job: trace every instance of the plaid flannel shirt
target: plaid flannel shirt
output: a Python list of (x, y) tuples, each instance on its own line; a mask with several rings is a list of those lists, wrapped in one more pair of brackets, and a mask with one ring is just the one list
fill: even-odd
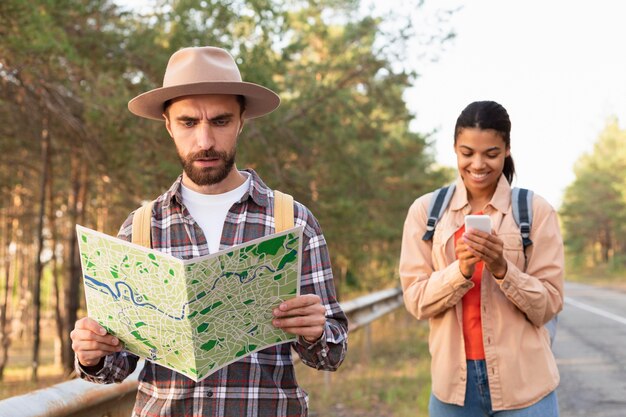
[[(294, 208), (295, 226), (304, 226), (301, 279), (301, 294), (315, 293), (320, 296), (326, 309), (326, 325), (322, 337), (312, 344), (300, 337), (295, 342), (278, 345), (259, 351), (221, 369), (198, 383), (176, 372), (146, 360), (145, 365), (139, 376), (139, 387), (133, 416), (169, 416), (173, 417), (192, 416), (218, 416), (247, 417), (260, 416), (285, 417), (306, 416), (308, 412), (308, 396), (297, 384), (291, 354), (292, 346), (306, 365), (323, 370), (336, 370), (343, 360), (347, 347), (347, 319), (336, 299), (328, 250), (318, 222), (305, 206), (296, 202)], [(209, 253), (207, 242), (201, 230), (182, 203), (181, 190), (182, 175), (167, 192), (157, 198), (154, 205), (151, 230), (153, 248), (182, 259), (201, 256)], [(274, 233), (273, 191), (267, 187), (253, 170), (248, 170), (251, 180), (249, 189), (239, 202), (233, 205), (226, 217), (220, 247), (222, 249)], [(126, 351), (105, 356), (104, 367), (95, 373), (89, 373), (76, 362), (76, 369), (81, 378), (97, 383), (121, 382), (136, 368), (138, 357)], [(118, 237), (131, 241), (132, 213), (121, 227)]]

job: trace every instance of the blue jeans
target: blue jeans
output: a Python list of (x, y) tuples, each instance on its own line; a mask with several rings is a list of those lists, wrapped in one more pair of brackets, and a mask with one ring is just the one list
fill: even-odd
[(513, 410), (497, 411), (493, 412), (491, 401), (486, 368), (486, 364), (484, 360), (467, 360), (467, 383), (465, 401), (463, 407), (453, 404), (443, 403), (431, 394), (429, 406), (429, 417), (558, 417), (559, 413), (556, 392), (554, 391), (536, 403), (528, 407)]

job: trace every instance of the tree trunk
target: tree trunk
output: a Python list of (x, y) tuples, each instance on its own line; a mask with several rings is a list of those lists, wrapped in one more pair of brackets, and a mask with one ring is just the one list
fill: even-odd
[(17, 298), (11, 322), (12, 334), (12, 338), (23, 338), (28, 320), (28, 307), (30, 303), (31, 293), (28, 283), (28, 276), (25, 239), (28, 234), (27, 230), (24, 226), (24, 221), (20, 221), (24, 216), (24, 207), (25, 191), (22, 185), (24, 178), (20, 178), (14, 192), (13, 204), (14, 212), (13, 233), (14, 249), (13, 275), (17, 289)]
[(35, 253), (36, 258), (35, 263), (34, 286), (33, 290), (34, 304), (33, 346), (32, 357), (32, 368), (31, 381), (36, 382), (38, 378), (39, 357), (40, 343), (41, 294), (41, 284), (43, 268), (43, 264), (41, 259), (44, 247), (44, 237), (43, 232), (46, 210), (46, 185), (48, 181), (48, 169), (50, 162), (50, 155), (49, 151), (50, 145), (50, 135), (48, 129), (48, 120), (45, 114), (42, 120), (41, 145), (41, 156), (43, 165), (40, 186), (37, 238), (37, 245)]
[[(79, 222), (83, 222), (84, 218), (84, 208), (86, 203), (87, 193), (87, 166), (78, 155), (72, 157), (71, 167), (72, 175), (71, 179), (72, 185), (68, 203), (69, 215), (69, 239), (68, 270), (65, 302), (66, 308), (66, 330), (65, 338), (69, 340), (69, 333), (74, 327), (76, 320), (81, 298), (80, 293), (81, 271), (80, 262), (75, 229), (75, 225)], [(64, 367), (67, 372), (73, 372), (74, 355), (69, 342), (65, 348), (66, 354), (64, 357)]]
[(53, 152), (52, 143), (50, 143), (50, 155), (49, 172), (47, 185), (48, 191), (48, 225), (51, 234), (52, 248), (51, 271), (53, 294), (54, 299), (53, 301), (54, 315), (56, 328), (54, 360), (55, 366), (60, 366), (64, 363), (63, 356), (65, 353), (65, 337), (62, 310), (62, 296), (60, 288), (58, 269), (58, 264), (57, 247), (59, 243), (54, 200), (54, 173), (52, 156)]
[(2, 303), (0, 307), (0, 380), (3, 380), (3, 372), (8, 360), (8, 351), (11, 342), (10, 315), (10, 306), (12, 285), (13, 281), (11, 271), (11, 264), (12, 250), (14, 250), (14, 245), (12, 245), (13, 231), (13, 220), (8, 212), (3, 220), (4, 229), (3, 234), (3, 242), (2, 242), (4, 258), (3, 267), (4, 275)]
[(15, 287), (19, 285), (19, 244), (17, 236), (20, 225), (19, 215), (23, 207), (22, 200), (22, 189), (23, 170), (18, 168), (17, 177), (17, 184), (11, 194), (12, 198), (11, 212), (7, 220), (7, 226), (8, 258), (6, 261), (7, 268), (5, 272), (5, 276), (6, 282), (5, 287), (7, 290), (5, 323), (1, 330), (4, 334), (2, 345), (2, 351), (1, 360), (3, 371), (8, 360), (9, 348), (16, 335), (16, 323), (19, 325), (19, 320), (16, 322), (16, 318), (15, 307), (16, 303), (15, 296), (21, 296)]
[(16, 241), (16, 262), (15, 269), (16, 277), (19, 281), (19, 289), (18, 294), (19, 300), (15, 314), (12, 321), (13, 335), (21, 340), (27, 332), (29, 325), (29, 314), (30, 312), (28, 308), (32, 300), (32, 292), (29, 283), (29, 275), (27, 259), (28, 259), (28, 249), (24, 242)]
[(605, 229), (605, 248), (603, 252), (604, 262), (607, 263), (609, 262), (612, 256), (613, 252), (613, 248), (612, 229), (608, 223)]

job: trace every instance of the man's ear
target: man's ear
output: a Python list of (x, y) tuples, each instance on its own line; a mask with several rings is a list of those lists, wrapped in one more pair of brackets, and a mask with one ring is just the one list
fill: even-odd
[(240, 120), (240, 124), (239, 128), (238, 135), (242, 133), (244, 127), (245, 121), (242, 117)]
[(167, 114), (165, 113), (162, 114), (162, 115), (165, 120), (165, 126), (171, 138), (173, 138), (173, 134), (172, 133), (170, 120)]

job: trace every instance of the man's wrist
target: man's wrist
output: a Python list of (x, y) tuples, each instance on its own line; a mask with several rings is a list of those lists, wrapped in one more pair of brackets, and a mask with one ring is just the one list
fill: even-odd
[(101, 370), (104, 366), (105, 361), (105, 357), (101, 357), (99, 362), (95, 365), (88, 366), (83, 364), (78, 361), (79, 364), (84, 371), (89, 374), (95, 374)]
[(301, 344), (306, 347), (310, 347), (318, 344), (323, 340), (325, 333), (326, 332), (322, 332), (322, 333), (318, 338), (313, 341), (309, 341), (308, 339), (303, 336), (299, 336), (298, 338), (300, 343)]

